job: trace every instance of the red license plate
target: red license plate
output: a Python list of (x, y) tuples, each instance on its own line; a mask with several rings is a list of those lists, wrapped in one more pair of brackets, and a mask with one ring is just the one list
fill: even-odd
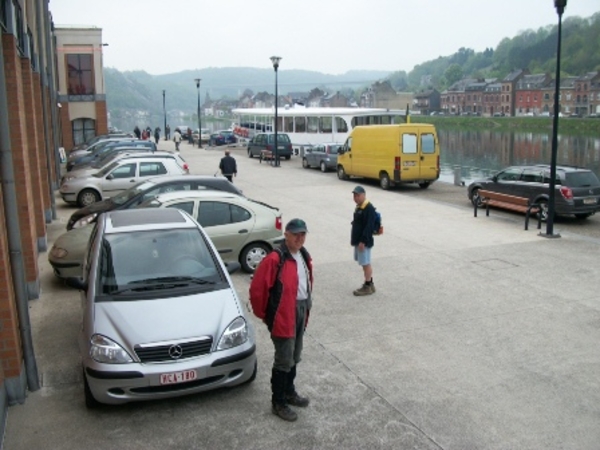
[(163, 385), (182, 383), (192, 381), (197, 378), (197, 372), (194, 370), (185, 371), (163, 374), (160, 375), (160, 384)]

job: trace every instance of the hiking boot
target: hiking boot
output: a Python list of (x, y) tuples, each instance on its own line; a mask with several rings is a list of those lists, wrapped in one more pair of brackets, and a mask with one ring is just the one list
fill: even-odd
[(356, 296), (361, 296), (370, 295), (374, 293), (374, 288), (372, 284), (371, 285), (363, 284), (360, 288), (352, 292)]
[(294, 393), (286, 395), (286, 400), (288, 404), (293, 406), (300, 407), (306, 407), (308, 406), (310, 401), (309, 398), (300, 396), (297, 392), (294, 392)]
[(278, 416), (282, 419), (288, 421), (296, 421), (298, 416), (287, 404), (272, 403), (272, 413)]

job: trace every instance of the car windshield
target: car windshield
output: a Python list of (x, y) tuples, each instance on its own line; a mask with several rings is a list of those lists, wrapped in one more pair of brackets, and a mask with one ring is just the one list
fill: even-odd
[(115, 300), (132, 300), (140, 298), (139, 296), (124, 298), (131, 294), (137, 294), (160, 290), (173, 289), (183, 287), (208, 285), (212, 286), (226, 281), (207, 243), (198, 229), (183, 229), (155, 230), (110, 234), (104, 236), (99, 262), (99, 289), (106, 297), (101, 297), (100, 301)]
[[(287, 144), (291, 142), (288, 135), (286, 134), (278, 134), (277, 136), (277, 140), (278, 144)], [(268, 140), (270, 144), (271, 143), (274, 141), (274, 134), (272, 134), (268, 136)]]
[(108, 165), (94, 175), (95, 177), (99, 177), (99, 178), (103, 177), (111, 171), (116, 167), (118, 166), (118, 161), (114, 161), (114, 162)]
[(118, 194), (111, 198), (112, 202), (118, 205), (122, 205), (132, 198), (138, 195), (151, 189), (155, 186), (155, 183), (145, 180)]
[(600, 186), (600, 182), (596, 175), (592, 172), (574, 172), (570, 173), (565, 173), (566, 185), (572, 188), (587, 187), (596, 187)]

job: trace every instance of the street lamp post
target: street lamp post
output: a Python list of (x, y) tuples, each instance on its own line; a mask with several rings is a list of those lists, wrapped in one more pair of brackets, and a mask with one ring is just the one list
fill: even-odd
[(278, 128), (278, 79), (277, 79), (279, 63), (282, 58), (277, 56), (270, 57), (275, 73), (275, 112), (274, 135), (274, 146), (275, 150), (274, 159), (274, 166), (279, 167), (280, 165), (278, 149), (278, 134), (277, 136)]
[(200, 84), (201, 80), (200, 78), (196, 78), (195, 80), (197, 88), (197, 106), (198, 124), (198, 128), (199, 132), (198, 137), (198, 148), (202, 148), (201, 141), (202, 132), (201, 129), (201, 120), (200, 93)]
[(164, 122), (163, 131), (165, 138), (163, 139), (167, 140), (166, 125), (167, 125), (166, 110), (166, 104), (165, 100), (166, 90), (164, 90), (162, 91), (163, 99), (163, 110)]
[(557, 163), (558, 129), (558, 121), (560, 109), (559, 100), (560, 74), (561, 46), (562, 16), (568, 0), (554, 0), (554, 5), (558, 14), (558, 31), (557, 54), (554, 101), (554, 111), (552, 137), (551, 160), (551, 164), (549, 188), (549, 195), (545, 237), (555, 238), (560, 237), (560, 234), (554, 234), (553, 230), (555, 210), (556, 167)]

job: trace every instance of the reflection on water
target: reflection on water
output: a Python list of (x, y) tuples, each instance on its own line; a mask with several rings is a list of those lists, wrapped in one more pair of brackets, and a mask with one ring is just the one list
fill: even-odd
[[(510, 165), (536, 164), (551, 164), (551, 146), (552, 142), (551, 133), (546, 134), (517, 132), (469, 131), (438, 129), (441, 151), (440, 159), (441, 163), (441, 181), (454, 182), (455, 176), (460, 170), (460, 179), (467, 184), (473, 179), (490, 175)], [(600, 176), (600, 137), (574, 136), (558, 136), (557, 164), (584, 167), (592, 170)]]

